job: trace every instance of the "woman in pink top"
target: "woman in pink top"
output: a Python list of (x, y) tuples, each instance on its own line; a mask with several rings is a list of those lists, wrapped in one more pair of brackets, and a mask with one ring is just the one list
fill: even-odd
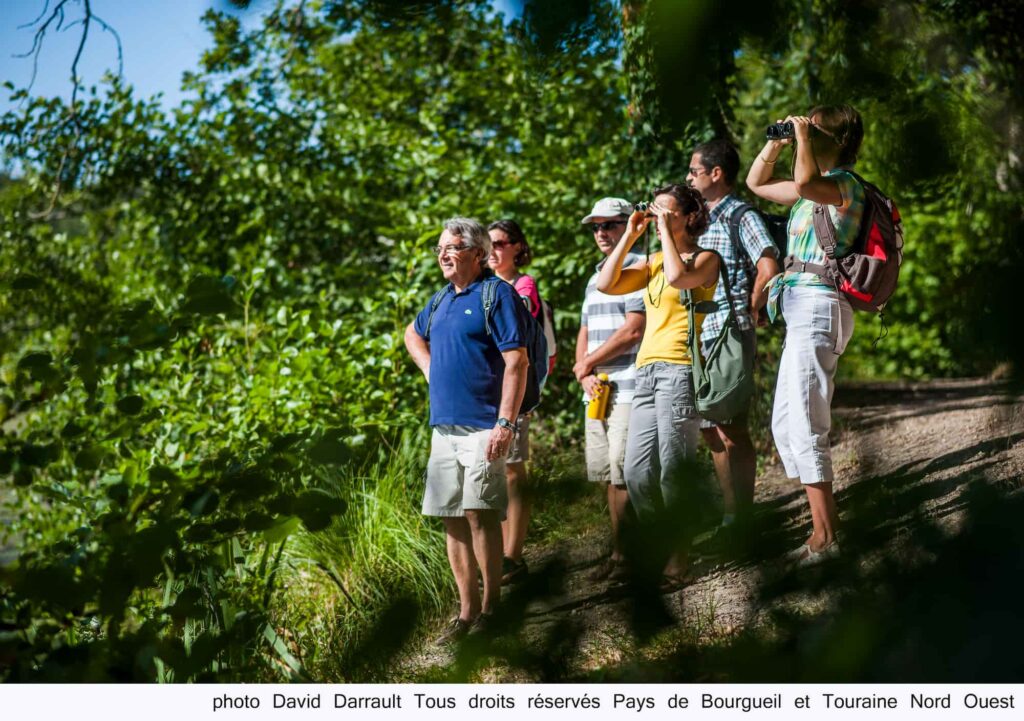
[[(502, 523), (504, 551), (502, 583), (506, 584), (520, 580), (527, 574), (527, 565), (521, 557), (532, 504), (526, 462), (529, 458), (529, 416), (520, 416), (518, 420), (519, 431), (506, 463), (508, 494), (507, 519)], [(488, 228), (493, 250), (487, 262), (497, 276), (512, 284), (523, 300), (532, 315), (537, 318), (541, 310), (536, 283), (531, 276), (519, 272), (519, 268), (526, 266), (533, 258), (524, 234), (518, 224), (511, 220), (500, 220), (491, 224)]]

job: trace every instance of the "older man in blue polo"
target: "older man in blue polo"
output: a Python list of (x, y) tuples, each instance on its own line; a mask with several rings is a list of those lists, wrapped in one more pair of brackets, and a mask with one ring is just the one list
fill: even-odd
[[(507, 505), (505, 461), (518, 428), (515, 424), (525, 388), (528, 365), (521, 302), (512, 285), (494, 278), (486, 263), (491, 251), (489, 235), (483, 225), (468, 217), (447, 220), (435, 251), (446, 284), (405, 330), (406, 349), (428, 380), (432, 437), (422, 514), (441, 517), (445, 527), (448, 558), (458, 587), (460, 610), (438, 642), (454, 642), (469, 633), (486, 632), (500, 595), (502, 556), (501, 525)], [(482, 292), (486, 283), (494, 283), (494, 300), (486, 320)], [(482, 598), (476, 577), (479, 569), (483, 582)]]

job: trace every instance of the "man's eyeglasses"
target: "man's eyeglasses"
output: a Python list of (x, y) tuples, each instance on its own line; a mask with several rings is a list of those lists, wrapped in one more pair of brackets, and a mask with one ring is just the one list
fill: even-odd
[(440, 256), (444, 254), (457, 253), (461, 253), (473, 248), (474, 247), (466, 244), (457, 244), (459, 245), (438, 246), (434, 247), (433, 251), (435, 255)]
[(593, 232), (606, 231), (626, 223), (624, 220), (617, 220), (615, 221), (608, 221), (597, 223), (592, 223), (590, 226)]
[(497, 240), (491, 242), (492, 247), (498, 249), (503, 249), (510, 246), (517, 245), (519, 241), (509, 240), (508, 241), (502, 240)]
[(688, 168), (689, 175), (698, 176), (702, 174), (707, 174), (707, 172), (704, 168), (699, 166), (695, 167), (692, 166)]

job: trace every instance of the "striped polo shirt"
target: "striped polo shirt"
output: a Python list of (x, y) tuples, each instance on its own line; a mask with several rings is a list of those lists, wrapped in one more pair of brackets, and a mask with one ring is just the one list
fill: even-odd
[[(624, 295), (608, 295), (596, 289), (597, 279), (606, 258), (596, 266), (596, 271), (588, 282), (581, 317), (581, 324), (588, 328), (587, 352), (592, 353), (598, 348), (624, 324), (628, 312), (644, 313), (645, 309), (642, 290)], [(639, 347), (639, 342), (626, 352), (606, 363), (595, 367), (594, 373), (607, 373), (615, 394), (612, 398), (617, 403), (631, 403), (634, 394), (636, 373), (635, 361)], [(630, 252), (624, 259), (623, 267), (627, 268), (643, 260), (642, 256)]]

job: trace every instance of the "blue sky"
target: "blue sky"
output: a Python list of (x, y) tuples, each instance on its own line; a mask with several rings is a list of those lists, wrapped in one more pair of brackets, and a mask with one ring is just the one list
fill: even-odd
[[(182, 72), (196, 68), (202, 51), (210, 45), (210, 38), (199, 19), (210, 7), (234, 13), (232, 6), (223, 0), (91, 0), (92, 11), (116, 29), (122, 39), (124, 78), (143, 98), (162, 92), (165, 106), (177, 105), (183, 98), (180, 88)], [(10, 81), (18, 88), (25, 88), (32, 76), (32, 59), (13, 56), (29, 51), (33, 43), (34, 29), (18, 27), (34, 20), (42, 11), (47, 0), (0, 0), (0, 82)], [(74, 26), (62, 32), (49, 31), (44, 39), (32, 92), (36, 95), (71, 97), (71, 67), (81, 34), (81, 26)], [(85, 87), (99, 83), (106, 70), (118, 71), (117, 46), (112, 36), (93, 24), (79, 67)], [(274, 0), (253, 0), (249, 10), (240, 14), (247, 26), (258, 23), (261, 15), (275, 5)], [(519, 3), (514, 0), (499, 0), (494, 6), (508, 16)], [(67, 24), (82, 16), (80, 5), (68, 2)], [(7, 90), (0, 88), (0, 113), (12, 108)], [(51, 8), (57, 0), (50, 0)]]
[[(183, 98), (179, 88), (182, 72), (197, 67), (200, 54), (211, 42), (199, 19), (208, 8), (225, 9), (228, 4), (214, 0), (91, 0), (92, 11), (116, 29), (122, 40), (125, 79), (144, 97), (162, 92), (167, 103), (176, 104)], [(34, 29), (17, 27), (35, 20), (42, 10), (46, 0), (0, 0), (3, 10), (0, 26), (0, 78), (22, 88), (28, 84), (32, 75), (32, 58), (12, 57), (32, 48)], [(76, 26), (61, 32), (49, 31), (44, 39), (33, 94), (69, 98), (71, 90), (71, 65), (81, 35), (81, 26)], [(99, 83), (106, 70), (117, 71), (118, 61), (116, 44), (112, 36), (92, 25), (80, 65), (80, 73), (86, 86)], [(81, 16), (81, 6), (69, 2), (68, 23)], [(270, 0), (256, 0), (249, 15), (258, 17), (259, 9), (271, 6)], [(0, 94), (0, 110), (9, 110), (8, 91)]]

